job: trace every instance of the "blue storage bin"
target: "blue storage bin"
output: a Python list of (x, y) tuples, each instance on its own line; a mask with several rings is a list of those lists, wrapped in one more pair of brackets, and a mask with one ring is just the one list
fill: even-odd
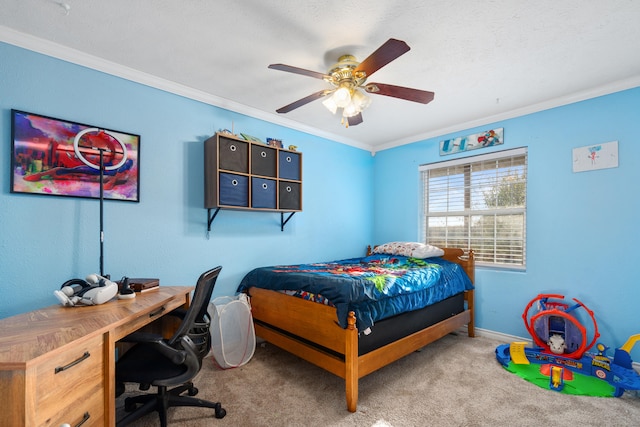
[(219, 173), (219, 205), (225, 205), (247, 207), (249, 206), (249, 196), (248, 178), (247, 176), (224, 173)]
[(259, 208), (276, 209), (276, 181), (267, 179), (252, 177), (251, 208)]
[(300, 155), (301, 154), (287, 151), (279, 151), (279, 177), (285, 179), (297, 180), (301, 180), (300, 159)]

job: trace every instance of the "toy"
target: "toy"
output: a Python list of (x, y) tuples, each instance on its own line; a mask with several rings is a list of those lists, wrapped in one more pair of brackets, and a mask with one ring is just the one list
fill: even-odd
[[(497, 360), (509, 371), (541, 387), (568, 394), (619, 397), (627, 390), (640, 390), (640, 375), (633, 369), (630, 352), (636, 342), (640, 340), (640, 334), (632, 335), (623, 346), (615, 350), (613, 359), (605, 354), (609, 347), (600, 343), (596, 344), (597, 354), (586, 352), (595, 344), (599, 334), (594, 315), (583, 303), (574, 298), (575, 305), (570, 305), (563, 300), (565, 296), (553, 294), (540, 294), (527, 305), (522, 316), (526, 327), (533, 339), (534, 347), (529, 348), (527, 342), (515, 342), (498, 346), (495, 351)], [(587, 330), (577, 317), (578, 309), (585, 310), (593, 324), (592, 336), (590, 341)]]

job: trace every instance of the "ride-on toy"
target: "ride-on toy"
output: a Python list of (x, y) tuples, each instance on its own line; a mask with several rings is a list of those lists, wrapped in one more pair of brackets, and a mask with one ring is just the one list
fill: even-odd
[[(540, 294), (527, 305), (522, 316), (526, 327), (535, 344), (531, 349), (526, 342), (515, 342), (498, 346), (495, 351), (497, 360), (509, 371), (541, 387), (569, 394), (618, 397), (626, 390), (640, 390), (640, 376), (633, 368), (630, 353), (635, 343), (640, 340), (640, 334), (632, 335), (622, 347), (615, 349), (613, 359), (605, 354), (609, 347), (601, 343), (596, 344), (597, 354), (587, 353), (600, 336), (593, 312), (577, 299), (572, 300), (576, 303), (572, 305), (564, 301), (564, 295), (548, 294)], [(593, 324), (593, 331), (589, 333), (577, 317), (578, 309), (585, 310)], [(590, 341), (587, 335), (592, 335)]]

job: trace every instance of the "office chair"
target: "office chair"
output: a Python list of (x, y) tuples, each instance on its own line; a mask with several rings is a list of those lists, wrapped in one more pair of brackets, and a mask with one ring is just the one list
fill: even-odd
[[(118, 427), (124, 426), (153, 411), (158, 411), (161, 427), (167, 427), (167, 408), (177, 406), (195, 406), (212, 408), (216, 418), (222, 418), (227, 414), (219, 402), (210, 402), (193, 397), (199, 392), (191, 380), (200, 372), (203, 357), (208, 353), (211, 346), (209, 331), (209, 319), (207, 311), (215, 283), (222, 267), (219, 266), (202, 274), (199, 278), (189, 308), (185, 311), (175, 312), (182, 320), (177, 330), (170, 339), (164, 339), (161, 335), (142, 332), (137, 332), (125, 337), (122, 341), (136, 343), (133, 347), (122, 355), (116, 363), (116, 379), (118, 396), (124, 391), (124, 383), (139, 383), (141, 390), (147, 390), (151, 386), (157, 387), (157, 394), (145, 394), (125, 398), (124, 410), (130, 412), (116, 423)], [(181, 395), (186, 391), (188, 395)]]

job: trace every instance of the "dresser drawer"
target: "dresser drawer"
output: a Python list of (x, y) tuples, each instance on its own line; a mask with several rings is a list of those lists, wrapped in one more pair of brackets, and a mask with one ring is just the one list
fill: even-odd
[(74, 342), (73, 347), (43, 361), (36, 369), (35, 387), (36, 393), (36, 425), (61, 425), (57, 422), (69, 416), (78, 423), (87, 411), (93, 420), (104, 417), (105, 386), (104, 381), (104, 355), (103, 336), (99, 335), (83, 342)]
[(57, 408), (56, 413), (42, 421), (38, 421), (38, 426), (44, 426), (59, 427), (66, 423), (72, 426), (101, 426), (105, 425), (104, 401), (104, 397), (102, 393), (94, 393), (83, 397), (82, 399), (67, 407), (61, 408)]
[[(161, 321), (163, 325), (171, 320), (162, 317), (177, 308), (182, 307), (187, 303), (187, 299), (185, 295), (180, 295), (168, 300), (161, 306), (152, 310), (149, 314), (137, 317), (113, 329), (113, 335), (117, 341), (130, 334), (139, 330), (155, 321)], [(149, 292), (162, 292), (162, 286), (158, 291), (154, 290)], [(144, 298), (145, 293), (143, 293), (140, 298)], [(158, 331), (152, 330), (153, 333)]]

